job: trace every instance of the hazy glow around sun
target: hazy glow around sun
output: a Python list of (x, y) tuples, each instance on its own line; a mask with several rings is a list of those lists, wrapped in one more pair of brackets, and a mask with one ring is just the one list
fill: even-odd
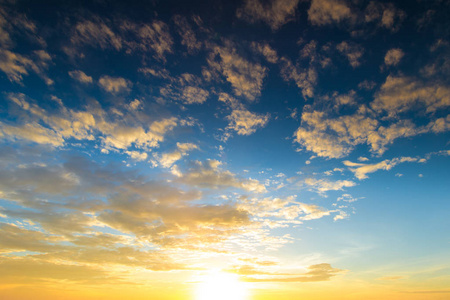
[(244, 282), (239, 281), (238, 276), (233, 274), (216, 271), (209, 273), (202, 277), (196, 287), (196, 291), (195, 300), (212, 300), (210, 299), (221, 300), (229, 299), (238, 300), (248, 300), (248, 290)]

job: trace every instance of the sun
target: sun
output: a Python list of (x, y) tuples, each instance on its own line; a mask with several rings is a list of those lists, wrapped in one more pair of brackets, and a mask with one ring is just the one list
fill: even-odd
[(201, 281), (197, 284), (196, 289), (196, 293), (195, 300), (212, 300), (210, 299), (219, 300), (231, 300), (229, 299), (238, 300), (248, 300), (248, 291), (246, 286), (244, 282), (239, 281), (238, 276), (234, 274), (226, 273), (218, 271), (214, 271), (209, 273), (202, 277)]

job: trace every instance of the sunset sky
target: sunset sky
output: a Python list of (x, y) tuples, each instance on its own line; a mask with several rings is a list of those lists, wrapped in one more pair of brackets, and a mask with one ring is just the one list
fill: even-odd
[(450, 298), (450, 0), (368, 1), (362, 0), (124, 1), (39, 1), (1, 0), (0, 9), (0, 300), (112, 299), (233, 300), (342, 299), (433, 300)]

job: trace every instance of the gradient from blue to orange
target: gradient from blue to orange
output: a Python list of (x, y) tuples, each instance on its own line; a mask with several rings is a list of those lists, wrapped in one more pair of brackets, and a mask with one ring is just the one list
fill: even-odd
[(450, 26), (448, 1), (244, 0), (240, 1), (101, 1), (69, 2), (4, 0), (0, 5), (0, 217), (0, 299), (205, 299), (217, 292), (217, 298), (273, 299), (446, 299), (450, 293), (449, 236)]

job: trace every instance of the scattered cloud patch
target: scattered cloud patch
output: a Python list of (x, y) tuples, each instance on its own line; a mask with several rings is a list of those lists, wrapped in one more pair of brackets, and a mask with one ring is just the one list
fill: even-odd
[(228, 116), (229, 124), (227, 127), (227, 129), (235, 131), (239, 135), (249, 135), (255, 132), (258, 128), (262, 128), (266, 126), (269, 120), (269, 115), (264, 115), (253, 113), (247, 110), (243, 109), (237, 109), (232, 111), (231, 115)]
[(128, 80), (121, 77), (111, 77), (107, 75), (105, 75), (99, 78), (99, 85), (106, 91), (113, 94), (121, 93), (129, 90), (132, 85), (132, 83)]
[(352, 181), (348, 180), (342, 180), (332, 181), (325, 179), (306, 178), (303, 183), (310, 188), (312, 190), (322, 195), (325, 195), (327, 191), (332, 191), (343, 190), (343, 188), (348, 187), (352, 187), (356, 185), (356, 183)]
[(294, 19), (296, 10), (299, 0), (272, 0), (268, 1), (252, 0), (245, 0), (243, 6), (238, 9), (236, 13), (237, 17), (245, 20), (251, 23), (255, 23), (258, 21), (262, 21), (269, 25), (273, 31), (277, 30), (290, 21)]
[(385, 56), (384, 61), (385, 65), (388, 66), (395, 66), (399, 64), (404, 55), (404, 52), (399, 48), (394, 48), (389, 50), (388, 50)]
[(93, 82), (93, 78), (90, 76), (86, 75), (83, 71), (79, 70), (73, 70), (75, 71), (70, 71), (68, 72), (69, 76), (79, 82), (87, 84)]
[(409, 157), (402, 157), (400, 158), (395, 158), (391, 160), (385, 160), (378, 163), (372, 164), (355, 163), (348, 161), (343, 162), (349, 169), (349, 170), (353, 172), (356, 178), (360, 180), (368, 178), (367, 174), (375, 172), (379, 170), (390, 170), (397, 165), (401, 163), (408, 162), (418, 162), (420, 159)]
[(344, 21), (351, 21), (356, 17), (348, 4), (346, 0), (312, 0), (311, 5), (308, 11), (308, 20), (314, 25), (320, 26), (343, 22)]

